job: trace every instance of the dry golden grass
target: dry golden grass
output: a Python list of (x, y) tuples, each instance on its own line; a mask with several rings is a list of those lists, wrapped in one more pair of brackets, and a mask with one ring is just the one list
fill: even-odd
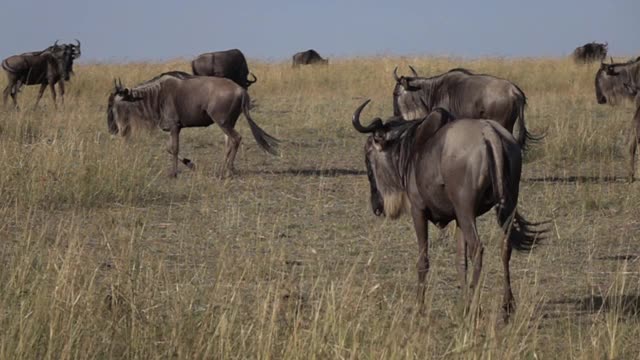
[[(107, 134), (105, 106), (114, 76), (131, 85), (167, 70), (188, 70), (187, 60), (159, 64), (95, 65), (78, 66), (62, 109), (54, 111), (48, 92), (39, 109), (31, 110), (37, 89), (27, 88), (20, 95), (23, 112), (0, 109), (0, 259), (0, 359), (162, 358), (319, 358), (620, 359), (637, 358), (640, 351), (640, 185), (627, 183), (627, 146), (632, 106), (597, 106), (592, 86), (596, 65), (578, 67), (564, 59), (508, 59), (380, 58), (333, 61), (329, 67), (292, 70), (289, 64), (249, 63), (260, 80), (249, 90), (256, 104), (253, 117), (267, 132), (283, 140), (279, 159), (259, 151), (242, 117), (236, 127), (245, 137), (236, 164), (240, 176), (220, 181), (224, 141), (219, 128), (184, 130), (181, 153), (197, 163), (197, 171), (184, 170), (176, 181), (165, 177), (169, 159), (165, 151), (166, 134), (141, 132), (128, 143)], [(545, 244), (530, 254), (515, 254), (512, 263), (513, 283), (518, 309), (510, 325), (500, 324), (501, 266), (498, 254), (499, 229), (492, 212), (479, 220), (480, 234), (486, 246), (480, 318), (474, 322), (464, 320), (455, 270), (453, 241), (431, 227), (431, 265), (426, 310), (420, 315), (415, 304), (416, 246), (410, 219), (392, 221), (376, 219), (371, 213), (362, 152), (364, 137), (351, 129), (351, 112), (366, 98), (374, 99), (363, 118), (391, 114), (392, 70), (397, 64), (404, 73), (412, 63), (422, 75), (431, 75), (459, 66), (507, 78), (522, 86), (529, 99), (526, 123), (533, 133), (547, 132), (547, 137), (526, 156), (519, 207), (530, 220), (552, 219), (552, 234)]]

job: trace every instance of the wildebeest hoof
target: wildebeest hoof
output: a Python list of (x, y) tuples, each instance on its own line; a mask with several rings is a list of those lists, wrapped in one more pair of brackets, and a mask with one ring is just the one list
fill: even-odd
[(168, 173), (168, 177), (171, 178), (177, 178), (178, 172), (176, 171), (169, 171)]

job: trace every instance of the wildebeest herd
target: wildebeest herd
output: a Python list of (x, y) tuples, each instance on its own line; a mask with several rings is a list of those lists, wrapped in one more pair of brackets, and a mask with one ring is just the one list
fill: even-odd
[[(391, 75), (395, 80), (392, 96), (394, 114), (384, 121), (379, 116), (364, 126), (360, 119), (369, 99), (355, 109), (351, 122), (356, 131), (367, 135), (364, 151), (373, 214), (394, 219), (405, 212), (411, 215), (419, 247), (417, 268), (419, 305), (424, 301), (424, 284), (429, 267), (428, 221), (442, 228), (455, 219), (458, 275), (468, 302), (477, 287), (483, 260), (483, 247), (476, 228), (476, 218), (494, 208), (504, 235), (501, 250), (504, 269), (503, 309), (506, 321), (515, 307), (510, 281), (509, 261), (513, 250), (529, 250), (544, 237), (547, 230), (544, 223), (530, 223), (517, 210), (523, 153), (529, 142), (540, 142), (544, 136), (530, 133), (525, 124), (526, 97), (524, 91), (511, 81), (486, 74), (476, 74), (466, 69), (456, 68), (435, 76), (423, 77), (410, 65), (411, 76), (399, 76), (396, 67)], [(234, 173), (234, 161), (242, 138), (234, 128), (240, 114), (244, 115), (257, 144), (267, 152), (276, 155), (279, 141), (259, 127), (250, 115), (251, 101), (247, 88), (259, 79), (250, 72), (245, 56), (238, 49), (200, 54), (191, 62), (192, 74), (179, 71), (165, 72), (135, 86), (127, 88), (117, 79), (107, 101), (107, 123), (110, 134), (128, 136), (133, 123), (159, 128), (170, 133), (168, 152), (173, 156), (168, 175), (177, 177), (179, 161), (193, 169), (193, 162), (179, 155), (179, 135), (183, 128), (208, 126), (216, 122), (225, 134), (226, 146), (224, 166), (226, 176)], [(43, 50), (16, 55), (3, 60), (2, 67), (8, 76), (8, 84), (3, 93), (4, 104), (11, 95), (14, 106), (18, 108), (17, 95), (23, 85), (40, 85), (36, 106), (48, 85), (56, 104), (55, 83), (59, 85), (61, 101), (64, 95), (64, 84), (73, 72), (73, 61), (81, 56), (80, 41), (73, 44), (55, 44)], [(630, 150), (630, 180), (634, 181), (636, 152), (640, 137), (640, 57), (623, 63), (605, 63), (607, 44), (589, 43), (575, 50), (571, 56), (578, 63), (601, 61), (594, 80), (596, 100), (600, 104), (616, 104), (619, 99), (635, 99), (636, 111), (633, 120), (633, 138)], [(314, 49), (292, 55), (292, 66), (328, 64)], [(468, 261), (472, 263), (472, 277), (467, 281)]]

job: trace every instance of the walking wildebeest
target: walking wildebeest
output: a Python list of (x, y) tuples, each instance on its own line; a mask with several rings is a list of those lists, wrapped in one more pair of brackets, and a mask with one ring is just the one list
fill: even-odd
[(631, 85), (626, 83), (624, 84), (629, 96), (635, 97), (635, 102), (636, 110), (632, 122), (632, 127), (630, 149), (630, 167), (629, 174), (630, 182), (634, 181), (635, 174), (636, 156), (638, 144), (640, 144), (640, 85)]
[(397, 66), (392, 73), (396, 82), (393, 92), (393, 107), (395, 116), (401, 116), (406, 120), (414, 120), (423, 118), (434, 109), (440, 107), (450, 112), (457, 118), (480, 119), (488, 119), (495, 120), (510, 132), (514, 132), (514, 126), (517, 120), (519, 129), (518, 136), (518, 143), (524, 150), (527, 140), (535, 141), (540, 140), (543, 136), (534, 136), (526, 130), (524, 112), (526, 105), (526, 97), (523, 91), (515, 84), (507, 80), (484, 74), (474, 74), (465, 69), (457, 68), (442, 74), (428, 78), (418, 76), (417, 72), (410, 66), (414, 76), (407, 76), (397, 77)]
[(324, 59), (313, 49), (306, 50), (308, 51), (299, 52), (293, 55), (292, 60), (292, 67), (297, 67), (300, 65), (314, 65), (318, 64), (323, 65), (328, 65), (329, 59)]
[[(195, 58), (195, 59), (191, 62), (193, 75), (222, 77), (230, 79), (242, 87), (246, 89), (252, 84), (257, 81), (257, 77), (249, 71), (245, 56), (239, 49), (231, 49), (223, 51), (204, 53)], [(249, 74), (253, 76), (253, 80), (248, 79)]]
[(495, 121), (483, 119), (463, 119), (451, 121), (452, 117), (445, 109), (437, 108), (424, 119), (408, 121), (396, 117), (384, 123), (377, 117), (369, 126), (362, 126), (359, 115), (370, 99), (356, 109), (352, 119), (353, 126), (359, 133), (370, 134), (365, 145), (365, 160), (371, 191), (371, 204), (375, 215), (384, 215), (394, 219), (406, 211), (411, 214), (418, 242), (419, 252), (417, 267), (418, 277), (418, 301), (421, 306), (424, 301), (424, 282), (429, 269), (428, 246), (428, 220), (442, 228), (452, 221), (456, 221), (457, 259), (457, 268), (462, 287), (466, 293), (467, 258), (472, 260), (474, 268), (470, 285), (471, 295), (476, 288), (482, 267), (483, 247), (477, 234), (476, 218), (496, 206), (498, 221), (506, 236), (502, 244), (502, 259), (504, 267), (504, 289), (503, 306), (506, 321), (515, 304), (510, 283), (509, 263), (512, 249), (529, 251), (543, 231), (535, 230), (517, 211), (517, 207), (522, 159), (521, 150), (513, 136)]
[(597, 61), (603, 61), (607, 54), (608, 43), (606, 41), (604, 44), (592, 42), (576, 48), (573, 52), (572, 57), (575, 63), (587, 63)]
[(628, 84), (632, 86), (640, 86), (640, 57), (624, 63), (614, 63), (612, 59), (610, 64), (602, 63), (595, 76), (595, 92), (598, 104), (605, 104), (616, 105), (618, 98), (633, 100), (634, 97), (626, 90), (624, 84)]
[(66, 45), (58, 45), (56, 41), (54, 45), (40, 52), (30, 52), (17, 55), (11, 56), (3, 60), (2, 67), (6, 72), (8, 80), (8, 84), (3, 93), (3, 104), (6, 104), (6, 99), (10, 94), (13, 101), (14, 106), (18, 108), (17, 95), (23, 85), (40, 85), (40, 87), (35, 106), (37, 106), (48, 84), (49, 85), (54, 103), (56, 106), (56, 97), (55, 84), (58, 83), (62, 103), (64, 103), (64, 81), (68, 81), (70, 77), (69, 69), (72, 71), (72, 63), (75, 52), (72, 48)]
[[(276, 154), (278, 140), (266, 133), (252, 119), (249, 112), (250, 98), (246, 90), (229, 79), (216, 77), (195, 76), (182, 72), (175, 71), (161, 74), (150, 80), (130, 89), (122, 86), (121, 82), (115, 84), (115, 88), (108, 98), (107, 122), (110, 133), (127, 136), (133, 120), (152, 127), (156, 126), (170, 133), (169, 152), (172, 156), (172, 165), (168, 176), (176, 177), (179, 147), (179, 136), (181, 129), (191, 127), (206, 127), (216, 122), (225, 134), (226, 145), (225, 166), (227, 175), (233, 174), (233, 163), (242, 138), (234, 128), (240, 113), (244, 114), (255, 140), (262, 149), (272, 154)], [(189, 159), (180, 159), (186, 166), (193, 167)]]

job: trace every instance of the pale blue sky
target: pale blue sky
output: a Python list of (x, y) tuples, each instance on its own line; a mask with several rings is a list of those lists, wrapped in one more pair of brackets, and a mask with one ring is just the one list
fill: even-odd
[(188, 58), (203, 52), (239, 47), (249, 59), (288, 60), (294, 52), (314, 48), (327, 57), (345, 57), (379, 55), (448, 55), (468, 57), (493, 56), (565, 56), (577, 46), (592, 41), (608, 41), (610, 53), (617, 56), (640, 55), (640, 0), (519, 0), (361, 1), (316, 0), (312, 1), (204, 1), (158, 0), (154, 1), (116, 0), (97, 1), (85, 0), (15, 0), (3, 2), (0, 8), (0, 58), (21, 52), (41, 49), (60, 39), (66, 43), (76, 37), (82, 41), (83, 61), (110, 61), (163, 60), (180, 57)]

